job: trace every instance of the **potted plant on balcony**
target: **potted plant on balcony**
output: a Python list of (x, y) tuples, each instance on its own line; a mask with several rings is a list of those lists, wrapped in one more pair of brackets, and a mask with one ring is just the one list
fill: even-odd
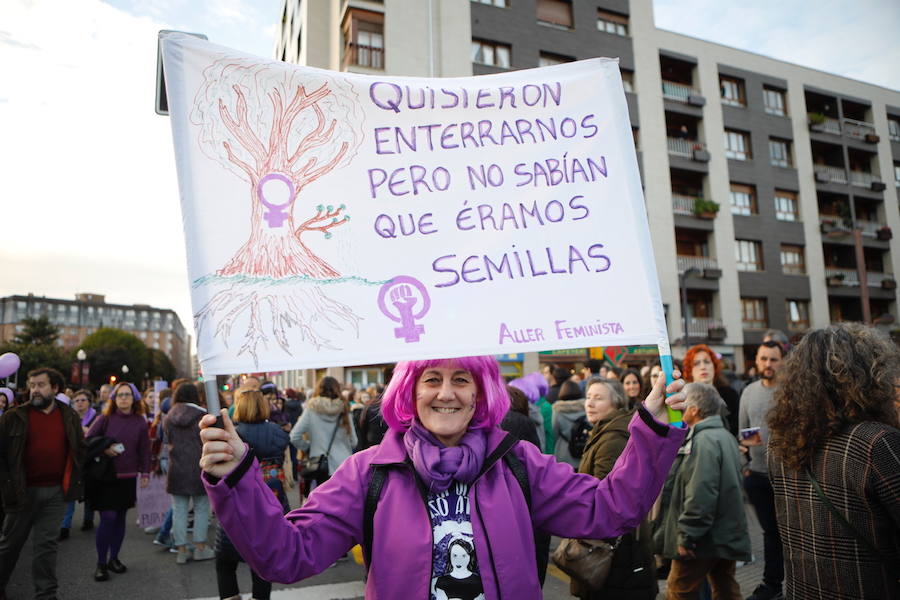
[(826, 280), (827, 285), (830, 287), (837, 287), (842, 286), (845, 276), (843, 273), (836, 273), (838, 274), (829, 275)]
[(704, 149), (703, 145), (699, 143), (695, 143), (692, 147), (692, 159), (697, 162), (709, 162), (710, 156), (708, 152)]
[(892, 239), (892, 229), (888, 226), (883, 226), (877, 230), (876, 235), (877, 239), (883, 241), (887, 241)]
[(881, 282), (881, 288), (887, 290), (894, 290), (897, 288), (897, 284), (895, 280), (891, 277), (884, 277)]
[(826, 120), (826, 116), (820, 112), (809, 112), (808, 115), (808, 119), (809, 127), (811, 131), (824, 131), (824, 125)]
[(720, 341), (725, 339), (726, 335), (726, 330), (724, 326), (720, 325), (710, 325), (708, 331), (708, 339), (715, 341)]
[(702, 219), (706, 219), (710, 220), (715, 218), (720, 208), (719, 203), (701, 197), (695, 198), (693, 211), (695, 216)]

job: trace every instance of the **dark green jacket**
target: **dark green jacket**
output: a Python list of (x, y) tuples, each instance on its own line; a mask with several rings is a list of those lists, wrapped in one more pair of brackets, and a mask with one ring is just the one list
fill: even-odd
[(679, 452), (663, 490), (662, 512), (654, 538), (657, 553), (669, 558), (678, 558), (677, 546), (682, 546), (693, 550), (697, 558), (714, 558), (749, 561), (752, 556), (742, 492), (741, 459), (736, 440), (724, 426), (720, 415), (714, 415), (696, 424), (692, 429)]
[[(24, 460), (28, 429), (28, 421), (31, 408), (30, 403), (7, 411), (0, 418), (0, 493), (4, 510), (8, 512), (22, 511), (27, 501), (26, 477)], [(86, 449), (85, 439), (79, 416), (76, 411), (58, 400), (54, 400), (56, 409), (61, 411), (68, 449), (67, 463), (62, 486), (66, 501), (75, 500), (81, 497), (83, 485), (82, 478), (82, 470)]]

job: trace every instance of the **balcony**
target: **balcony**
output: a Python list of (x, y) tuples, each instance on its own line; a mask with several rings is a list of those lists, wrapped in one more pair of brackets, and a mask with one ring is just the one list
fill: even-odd
[(720, 319), (704, 317), (690, 317), (688, 320), (688, 334), (693, 338), (715, 339), (718, 340), (724, 339), (725, 335), (724, 325)]
[(842, 167), (836, 167), (829, 165), (814, 165), (814, 169), (816, 176), (816, 180), (822, 182), (827, 182), (845, 184), (849, 183), (846, 170)]
[(870, 141), (871, 137), (867, 139), (867, 136), (875, 136), (875, 128), (873, 124), (848, 118), (843, 118), (843, 129), (845, 134), (851, 137), (866, 141)]
[(880, 183), (880, 178), (877, 176), (870, 173), (859, 171), (854, 171), (850, 170), (850, 183), (855, 186), (871, 189), (873, 183)]
[(667, 146), (669, 154), (682, 157), (700, 162), (709, 162), (709, 156), (705, 149), (704, 145), (696, 140), (683, 138), (667, 137)]
[(890, 230), (884, 223), (874, 222), (857, 219), (856, 222), (856, 227), (860, 229), (863, 236), (885, 240), (890, 239)]
[(672, 195), (673, 209), (674, 214), (688, 216), (694, 216), (694, 209), (696, 197), (673, 193)]
[(849, 269), (833, 267), (826, 267), (825, 270), (826, 279), (829, 286), (840, 286), (859, 287), (859, 282), (858, 273), (856, 269)]
[(364, 67), (374, 69), (384, 69), (384, 48), (354, 43), (347, 44), (346, 57), (350, 65)]
[(717, 260), (711, 257), (678, 255), (677, 258), (677, 268), (679, 274), (683, 273), (688, 269), (693, 268), (700, 271), (718, 269)]
[(699, 91), (694, 89), (690, 86), (684, 84), (662, 80), (662, 87), (663, 97), (672, 100), (688, 104), (694, 104), (691, 100), (692, 97), (697, 98), (701, 97)]
[(822, 132), (840, 135), (842, 130), (840, 121), (834, 118), (825, 116), (820, 113), (809, 113), (809, 127), (811, 131), (818, 132)]

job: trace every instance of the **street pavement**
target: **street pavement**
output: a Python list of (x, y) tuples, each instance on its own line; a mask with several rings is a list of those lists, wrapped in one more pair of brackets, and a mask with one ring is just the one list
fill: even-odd
[[(176, 565), (175, 555), (152, 543), (153, 536), (145, 534), (134, 522), (135, 510), (129, 511), (129, 523), (120, 559), (128, 566), (128, 572), (120, 575), (110, 573), (110, 580), (102, 583), (94, 582), (93, 577), (96, 561), (93, 531), (81, 533), (82, 505), (78, 504), (70, 539), (60, 543), (57, 569), (60, 586), (59, 595), (60, 600), (218, 600), (214, 560)], [(272, 600), (362, 600), (364, 569), (355, 558), (349, 557), (314, 577), (290, 585), (274, 584)], [(756, 561), (737, 570), (737, 578), (746, 597), (762, 579), (762, 534), (752, 510), (747, 506), (751, 538)], [(33, 597), (31, 570), (32, 551), (30, 539), (23, 550), (7, 590), (8, 600), (25, 600)], [(545, 598), (552, 600), (571, 599), (567, 576), (551, 565), (543, 590)], [(245, 600), (250, 598), (250, 575), (246, 565), (240, 564), (238, 578)], [(664, 598), (664, 582), (660, 582), (660, 599)], [(210, 540), (214, 539), (215, 526), (210, 527)], [(296, 505), (297, 493), (292, 491), (292, 504)]]

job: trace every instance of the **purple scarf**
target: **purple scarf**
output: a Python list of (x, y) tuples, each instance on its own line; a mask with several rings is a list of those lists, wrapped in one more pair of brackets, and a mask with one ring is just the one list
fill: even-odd
[(96, 414), (96, 410), (92, 407), (89, 407), (87, 411), (84, 416), (81, 420), (81, 425), (84, 427), (90, 425), (92, 421)]
[(412, 425), (404, 436), (404, 445), (418, 474), (432, 493), (446, 491), (454, 480), (465, 483), (472, 483), (479, 473), (485, 457), (486, 447), (486, 431), (479, 429), (469, 429), (456, 447), (446, 447), (435, 438), (418, 420), (414, 420)]

